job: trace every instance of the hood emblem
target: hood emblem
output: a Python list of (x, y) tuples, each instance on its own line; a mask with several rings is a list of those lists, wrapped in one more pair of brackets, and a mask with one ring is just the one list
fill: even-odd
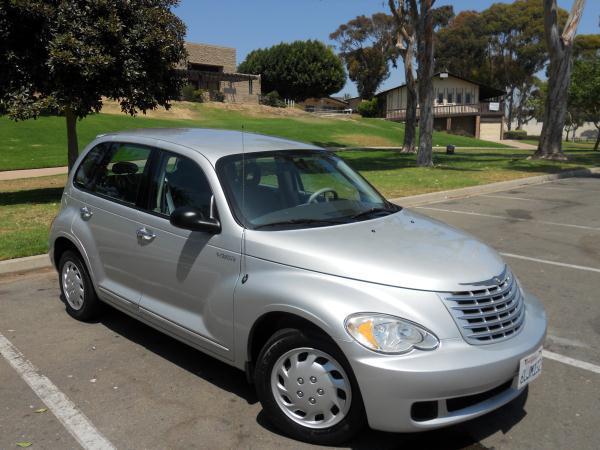
[(477, 282), (459, 283), (460, 285), (477, 286), (484, 286), (499, 285), (503, 283), (508, 277), (508, 268), (506, 265), (502, 273), (487, 280)]

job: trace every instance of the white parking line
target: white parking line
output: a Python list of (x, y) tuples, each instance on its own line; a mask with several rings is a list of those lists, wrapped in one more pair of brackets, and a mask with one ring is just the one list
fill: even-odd
[(550, 183), (547, 184), (549, 185), (543, 184), (545, 185), (537, 185), (524, 186), (527, 187), (538, 187), (542, 189), (556, 190), (577, 191), (585, 191), (586, 189), (563, 187), (560, 185), (550, 185)]
[(500, 252), (501, 255), (513, 258), (531, 261), (546, 264), (575, 269), (600, 273), (600, 269), (598, 268), (577, 265), (542, 259), (536, 258), (520, 255)]
[(542, 355), (546, 358), (579, 368), (590, 371), (597, 374), (600, 374), (600, 366), (599, 366), (579, 360), (562, 355), (547, 350), (543, 350)]
[(533, 219), (518, 218), (507, 216), (489, 214), (466, 211), (452, 210), (439, 208), (420, 206), (416, 206), (415, 209), (421, 209), (437, 211), (458, 214), (468, 215), (492, 218), (496, 218), (511, 221), (518, 221), (538, 223), (546, 225), (558, 226), (581, 229), (596, 231), (600, 231), (600, 227), (593, 227), (580, 225), (559, 223), (555, 222), (537, 220)]
[(29, 361), (22, 354), (7, 338), (0, 333), (0, 353), (52, 412), (67, 430), (84, 449), (116, 449), (113, 445), (97, 430), (86, 416), (45, 376), (40, 374), (38, 369)]
[(497, 195), (487, 194), (483, 194), (478, 197), (496, 198), (503, 199), (515, 200), (530, 201), (541, 201), (538, 199), (534, 199), (526, 198), (511, 196)]

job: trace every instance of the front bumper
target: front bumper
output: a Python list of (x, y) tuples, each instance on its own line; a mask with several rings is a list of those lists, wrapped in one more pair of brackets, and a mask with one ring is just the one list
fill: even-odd
[[(526, 316), (524, 326), (516, 336), (500, 343), (481, 345), (471, 345), (460, 339), (442, 340), (438, 349), (431, 351), (414, 351), (405, 355), (380, 355), (366, 349), (355, 342), (342, 341), (338, 342), (350, 362), (360, 388), (369, 424), (374, 429), (393, 432), (412, 432), (433, 429), (465, 421), (485, 414), (507, 403), (518, 396), (522, 390), (518, 390), (516, 379), (520, 359), (538, 349), (543, 343), (546, 331), (546, 316), (540, 300), (525, 291)], [(419, 417), (414, 413), (423, 405), (435, 405), (435, 413)], [(476, 394), (483, 394), (478, 397), (470, 397)], [(456, 398), (452, 403), (445, 401)]]

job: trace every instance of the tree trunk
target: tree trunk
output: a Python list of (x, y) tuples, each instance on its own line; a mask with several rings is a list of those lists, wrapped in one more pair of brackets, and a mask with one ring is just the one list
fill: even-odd
[(509, 96), (508, 113), (507, 122), (507, 126), (508, 132), (512, 130), (513, 113), (514, 101), (514, 88), (513, 86), (510, 90)]
[(419, 124), (419, 143), (417, 155), (417, 165), (423, 167), (428, 167), (433, 166), (432, 153), (433, 111), (433, 84), (434, 54), (433, 27), (432, 0), (420, 0), (420, 16), (417, 30), (418, 50), (418, 74), (419, 84), (418, 88), (420, 113)]
[(548, 90), (545, 106), (542, 129), (537, 151), (534, 154), (532, 158), (560, 160), (565, 160), (567, 159), (562, 150), (562, 133), (565, 121), (567, 104), (567, 95), (570, 79), (572, 62), (571, 55), (571, 47), (569, 46), (560, 51), (560, 55), (550, 56), (551, 61), (549, 67)]
[(539, 143), (533, 158), (564, 160), (567, 159), (562, 150), (562, 133), (566, 117), (568, 90), (570, 80), (572, 64), (572, 49), (577, 27), (582, 15), (585, 0), (575, 0), (562, 33), (559, 32), (557, 0), (544, 0), (544, 26), (545, 38), (550, 60), (548, 71), (548, 88), (543, 119), (543, 124)]
[(68, 169), (70, 173), (78, 157), (79, 152), (78, 149), (78, 143), (76, 127), (76, 122), (77, 118), (73, 112), (70, 108), (66, 108), (65, 113), (67, 129), (68, 153)]
[(598, 151), (599, 150), (600, 142), (600, 129), (597, 135), (597, 138), (594, 147), (594, 151)]
[(414, 39), (410, 39), (406, 49), (406, 56), (404, 56), (404, 62), (406, 85), (407, 88), (405, 130), (402, 152), (413, 153), (416, 151), (416, 133), (417, 111), (417, 84), (414, 76), (413, 69)]

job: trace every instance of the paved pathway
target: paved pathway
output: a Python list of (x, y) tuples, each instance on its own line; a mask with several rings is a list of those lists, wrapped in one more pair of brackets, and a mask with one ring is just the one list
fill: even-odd
[(4, 171), (0, 171), (0, 181), (13, 180), (18, 179), (39, 177), (55, 175), (66, 174), (68, 173), (68, 167), (55, 167), (51, 168), (31, 169), (20, 170)]
[(493, 140), (490, 142), (495, 142), (497, 143), (506, 145), (520, 149), (529, 150), (536, 150), (537, 146), (523, 142), (519, 140), (512, 140), (506, 139), (504, 140)]

